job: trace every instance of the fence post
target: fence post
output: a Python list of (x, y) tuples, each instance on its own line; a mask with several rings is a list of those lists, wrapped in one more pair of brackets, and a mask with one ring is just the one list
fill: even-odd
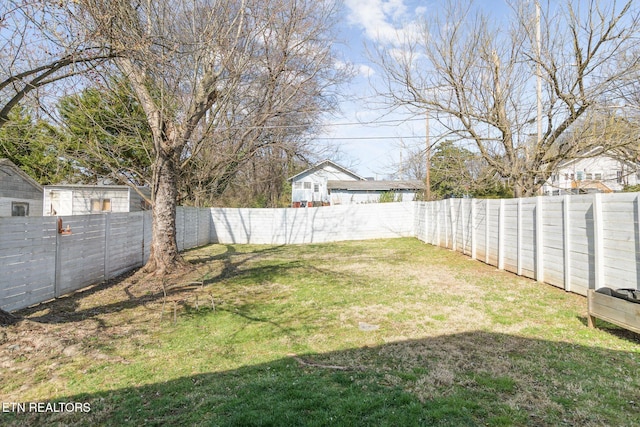
[(104, 221), (104, 236), (105, 240), (104, 249), (104, 262), (103, 266), (104, 270), (104, 280), (106, 283), (109, 279), (110, 262), (109, 258), (110, 258), (109, 254), (110, 230), (110, 223), (111, 225), (110, 216), (112, 216), (108, 213), (103, 213)]
[(498, 269), (503, 270), (504, 268), (504, 237), (505, 207), (505, 200), (500, 198), (498, 221), (498, 256), (497, 265)]
[(535, 228), (535, 243), (536, 275), (536, 280), (540, 282), (544, 281), (543, 249), (543, 201), (542, 196), (537, 196), (536, 199)]
[(457, 238), (456, 234), (457, 230), (457, 219), (455, 213), (454, 203), (454, 199), (450, 197), (449, 202), (449, 210), (448, 208), (450, 219), (450, 224), (451, 244), (451, 248), (454, 252), (457, 250)]
[(442, 200), (442, 206), (441, 210), (443, 214), (444, 234), (444, 247), (448, 249), (449, 247), (449, 230), (451, 218), (450, 217), (450, 208), (448, 208), (449, 204), (448, 199)]
[(595, 290), (605, 286), (604, 279), (604, 258), (603, 227), (602, 206), (601, 193), (594, 193), (593, 206), (593, 228), (594, 238), (594, 263), (595, 285)]
[(571, 291), (571, 273), (570, 252), (571, 248), (570, 241), (570, 231), (571, 227), (570, 220), (570, 196), (566, 194), (563, 198), (563, 224), (564, 264), (564, 287), (565, 291)]
[(485, 259), (484, 263), (489, 264), (489, 251), (490, 247), (489, 236), (489, 227), (490, 199), (485, 199)]
[(476, 207), (477, 199), (473, 198), (471, 201), (471, 218), (470, 222), (471, 230), (470, 229), (471, 235), (471, 257), (474, 261), (477, 255), (476, 248), (477, 239), (476, 232)]
[(60, 288), (61, 274), (62, 267), (61, 252), (61, 235), (57, 227), (59, 217), (54, 217), (56, 233), (55, 246), (55, 261), (54, 284), (54, 297), (57, 298), (61, 296)]
[(435, 214), (436, 220), (436, 244), (439, 248), (441, 246), (440, 225), (440, 213), (441, 209), (440, 209), (442, 201), (433, 202), (436, 204), (436, 216)]
[(517, 220), (516, 241), (517, 247), (516, 251), (517, 265), (517, 275), (522, 276), (522, 255), (523, 233), (523, 229), (522, 222), (523, 224), (522, 205), (522, 198), (517, 198)]
[[(466, 255), (467, 253), (467, 245), (469, 236), (468, 227), (470, 223), (466, 214), (466, 205), (465, 200), (469, 199), (461, 199), (459, 204), (460, 208), (461, 227), (462, 241), (462, 253)], [(465, 222), (465, 218), (467, 218), (466, 225)]]

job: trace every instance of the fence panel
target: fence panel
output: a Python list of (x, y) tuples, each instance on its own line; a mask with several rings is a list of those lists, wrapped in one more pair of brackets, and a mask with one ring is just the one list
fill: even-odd
[(487, 239), (487, 226), (488, 222), (487, 213), (488, 200), (476, 200), (475, 219), (474, 223), (475, 225), (475, 234), (476, 240), (475, 244), (476, 250), (476, 258), (484, 262), (488, 262)]
[(503, 222), (504, 221), (502, 229), (504, 234), (503, 241), (504, 254), (503, 257), (504, 269), (514, 273), (518, 273), (518, 256), (520, 252), (519, 250), (518, 225), (518, 199), (504, 200)]
[(111, 278), (143, 265), (143, 241), (144, 237), (143, 216), (144, 212), (135, 212), (133, 213), (113, 213), (107, 215), (107, 221), (106, 240), (108, 252), (106, 255), (106, 274), (107, 278)]
[(563, 198), (557, 197), (548, 197), (543, 199), (542, 224), (542, 232), (544, 237), (542, 247), (542, 252), (544, 271), (544, 281), (558, 287), (564, 288), (564, 234)]
[(143, 265), (149, 260), (150, 256), (151, 247), (152, 241), (152, 211), (144, 211), (143, 214), (143, 226), (142, 224), (143, 232)]
[(487, 235), (488, 245), (488, 263), (497, 267), (498, 265), (499, 227), (499, 213), (500, 205), (499, 200), (487, 200), (488, 206), (488, 217), (487, 215), (488, 223)]
[(521, 205), (520, 209), (521, 219), (519, 222), (521, 226), (519, 233), (520, 237), (520, 258), (519, 263), (522, 276), (534, 279), (536, 278), (536, 235), (537, 231), (536, 226), (536, 198), (528, 198), (526, 199), (521, 199)]
[(639, 281), (640, 252), (639, 247), (640, 241), (638, 227), (638, 194), (633, 193), (615, 194), (602, 195), (603, 233), (603, 261), (605, 285), (612, 287), (634, 287)]
[(57, 273), (57, 296), (85, 287), (89, 285), (102, 282), (105, 278), (105, 254), (106, 242), (105, 235), (106, 215), (63, 216), (63, 224), (70, 226), (72, 234), (68, 235), (59, 235)]
[(571, 196), (570, 202), (570, 208), (568, 216), (569, 222), (569, 233), (568, 237), (569, 251), (570, 279), (571, 281), (569, 286), (572, 291), (583, 295), (587, 295), (587, 290), (595, 288), (595, 251), (594, 247), (595, 243), (593, 213), (593, 197), (588, 195), (582, 196)]
[(0, 230), (2, 230), (0, 242), (0, 307), (5, 310), (10, 311), (25, 307), (55, 297), (55, 273), (57, 226), (55, 218), (33, 217), (11, 217), (9, 218), (0, 218)]
[(198, 231), (197, 246), (203, 246), (209, 244), (210, 240), (211, 214), (209, 209), (200, 209), (197, 211), (198, 219)]

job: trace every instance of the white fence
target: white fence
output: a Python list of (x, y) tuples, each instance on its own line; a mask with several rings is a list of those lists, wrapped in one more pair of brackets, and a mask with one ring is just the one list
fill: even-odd
[[(149, 257), (151, 237), (151, 212), (135, 212), (62, 217), (64, 228), (70, 226), (71, 234), (58, 234), (56, 217), (18, 217), (0, 218), (0, 308), (11, 311), (26, 307), (103, 281), (143, 265)], [(190, 208), (178, 208), (176, 220), (178, 248), (182, 250), (206, 244), (210, 241), (210, 228), (211, 214), (209, 210)]]
[[(442, 201), (355, 205), (300, 209), (213, 209), (179, 208), (176, 221), (178, 248), (182, 250), (211, 243), (296, 244), (415, 236), (425, 242), (458, 251), (497, 267), (584, 295), (588, 289), (605, 286), (637, 288), (640, 281), (640, 199), (637, 193), (552, 197), (500, 200), (452, 199)], [(148, 259), (151, 236), (151, 218), (149, 212), (63, 217), (64, 226), (70, 225), (71, 235), (58, 235), (56, 217), (28, 217), (0, 218), (0, 308), (12, 311), (106, 280), (141, 265)]]
[(414, 226), (415, 204), (411, 202), (396, 203), (345, 205), (318, 208), (254, 209), (212, 209), (212, 242), (221, 243), (286, 244), (318, 243), (345, 240), (361, 240), (382, 238), (411, 237), (415, 236)]
[(636, 193), (622, 193), (498, 200), (454, 199), (418, 204), (416, 236), (424, 242), (456, 250), (494, 266), (583, 295), (589, 290), (605, 286), (617, 288), (638, 288), (640, 283), (640, 196)]

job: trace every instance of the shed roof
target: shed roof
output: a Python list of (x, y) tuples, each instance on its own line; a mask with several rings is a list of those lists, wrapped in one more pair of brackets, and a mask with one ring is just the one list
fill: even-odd
[(329, 180), (327, 184), (328, 189), (337, 190), (362, 191), (381, 191), (404, 190), (425, 190), (425, 183), (419, 180), (397, 180), (393, 181), (385, 180), (375, 181), (371, 180), (365, 181), (333, 181)]
[(4, 167), (3, 168), (7, 174), (6, 169), (11, 169), (11, 171), (19, 176), (25, 181), (39, 191), (43, 191), (43, 187), (36, 181), (11, 161), (5, 158), (0, 158), (0, 167)]
[(150, 187), (144, 186), (139, 186), (135, 188), (131, 186), (127, 185), (100, 185), (78, 184), (60, 184), (56, 185), (45, 185), (44, 188), (45, 191), (56, 190), (72, 190), (76, 189), (81, 190), (91, 190), (114, 191), (122, 192), (137, 191), (141, 193), (147, 197), (150, 197), (151, 191)]

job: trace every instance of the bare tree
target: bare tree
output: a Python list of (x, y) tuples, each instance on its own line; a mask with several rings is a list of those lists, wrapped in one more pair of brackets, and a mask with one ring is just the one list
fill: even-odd
[[(575, 140), (570, 144), (560, 144), (562, 135), (579, 119), (586, 116), (627, 80), (637, 77), (639, 56), (629, 56), (638, 40), (640, 25), (637, 6), (631, 1), (624, 2), (588, 0), (562, 2), (556, 5), (547, 4), (540, 21), (540, 44), (537, 40), (534, 2), (513, 3), (511, 26), (506, 26), (475, 10), (470, 3), (453, 2), (409, 27), (394, 49), (378, 48), (374, 57), (386, 76), (387, 87), (384, 93), (393, 105), (407, 105), (429, 111), (451, 135), (457, 136), (458, 142), (471, 144), (497, 173), (510, 182), (516, 196), (533, 195), (549, 176), (557, 164), (589, 149), (595, 140)], [(536, 78), (539, 74), (541, 83), (540, 97), (542, 102), (541, 136), (537, 137)]]
[[(298, 92), (306, 90), (315, 79), (321, 79), (323, 71), (333, 64), (330, 38), (324, 30), (331, 28), (336, 9), (334, 3), (287, 0), (174, 0), (156, 1), (102, 0), (79, 0), (88, 27), (97, 33), (106, 46), (124, 52), (116, 61), (117, 68), (131, 81), (132, 87), (147, 117), (153, 140), (153, 243), (147, 269), (160, 274), (183, 265), (175, 240), (175, 214), (181, 175), (194, 160), (202, 159), (203, 153), (214, 151), (233, 144), (215, 137), (218, 130), (235, 129), (241, 139), (265, 140), (263, 130), (281, 117), (296, 115), (288, 100)], [(235, 164), (241, 162), (246, 150), (255, 152), (255, 147), (235, 146), (237, 150), (227, 153), (226, 163)], [(264, 75), (266, 70), (271, 79), (263, 81), (262, 92), (245, 91), (255, 78)], [(238, 93), (253, 94), (255, 101), (237, 104)], [(239, 116), (252, 118), (246, 126), (240, 128), (235, 118)], [(276, 61), (261, 63), (255, 59), (272, 54)]]
[(85, 72), (98, 63), (114, 56), (116, 52), (103, 49), (100, 45), (95, 45), (93, 35), (76, 21), (73, 2), (47, 1), (7, 0), (0, 3), (0, 128), (9, 121), (9, 112), (31, 93), (47, 85)]

